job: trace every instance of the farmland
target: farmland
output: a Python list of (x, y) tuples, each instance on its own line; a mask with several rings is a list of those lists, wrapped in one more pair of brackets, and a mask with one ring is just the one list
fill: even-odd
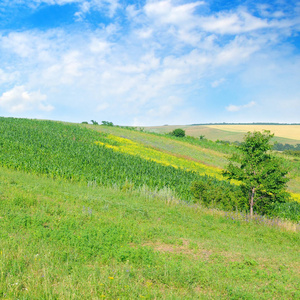
[(240, 132), (245, 133), (249, 131), (259, 131), (268, 130), (274, 133), (276, 137), (286, 138), (294, 140), (300, 140), (300, 125), (254, 125), (251, 124), (247, 125), (208, 125), (209, 128), (217, 129), (222, 130), (233, 132)]
[[(173, 156), (187, 160), (196, 162), (198, 165), (202, 165), (202, 169), (207, 168), (211, 175), (216, 174), (214, 175), (220, 174), (220, 170), (226, 166), (228, 154), (229, 155), (233, 153), (233, 147), (225, 145), (214, 143), (208, 140), (172, 138), (168, 136), (159, 134), (148, 134), (148, 132), (141, 132), (115, 127), (84, 125), (84, 127), (100, 132), (110, 134), (129, 139), (152, 149), (156, 149), (163, 153), (171, 154)], [(300, 161), (289, 156), (285, 155), (280, 155), (280, 157), (284, 157), (287, 165), (291, 167), (290, 181), (288, 185), (290, 192), (294, 194), (296, 199), (300, 200)], [(166, 128), (169, 126), (163, 126)]]
[[(0, 141), (2, 148), (0, 156), (2, 166), (39, 174), (43, 174), (53, 178), (62, 178), (74, 181), (86, 181), (104, 185), (124, 187), (129, 186), (139, 187), (146, 186), (155, 189), (169, 188), (184, 199), (191, 200), (189, 189), (190, 182), (202, 179), (206, 181), (206, 177), (201, 176), (206, 170), (210, 173), (219, 174), (217, 169), (206, 167), (198, 163), (188, 161), (150, 149), (146, 151), (144, 147), (123, 138), (115, 138), (106, 134), (73, 125), (68, 125), (46, 121), (38, 121), (7, 119), (2, 119)], [(216, 184), (229, 185), (224, 181), (216, 181)], [(121, 151), (114, 151), (116, 148)]]
[(224, 140), (232, 142), (237, 141), (242, 141), (245, 133), (249, 131), (257, 131), (268, 130), (275, 134), (274, 141), (295, 145), (300, 143), (300, 125), (255, 125), (251, 124), (247, 125), (204, 125), (182, 126), (160, 126), (146, 127), (146, 130), (159, 133), (167, 133), (171, 131), (175, 128), (181, 128), (185, 130), (188, 135), (199, 138), (198, 137), (203, 134), (206, 138), (214, 141), (219, 140)]
[[(231, 206), (223, 205), (238, 193), (238, 183), (225, 181), (221, 174), (227, 156), (235, 151), (233, 147), (204, 140), (186, 138), (182, 139), (117, 127), (7, 118), (0, 119), (0, 298), (9, 299), (223, 299), (295, 299), (300, 297), (298, 288), (300, 266), (298, 262), (300, 234), (299, 223), (285, 215), (281, 218), (256, 215), (252, 220), (245, 211), (237, 211), (238, 201)], [(210, 184), (213, 197), (222, 199), (209, 208), (196, 201), (191, 194), (190, 185), (195, 180)], [(286, 155), (283, 161), (293, 167), (289, 189), (296, 194), (299, 190), (299, 161)]]

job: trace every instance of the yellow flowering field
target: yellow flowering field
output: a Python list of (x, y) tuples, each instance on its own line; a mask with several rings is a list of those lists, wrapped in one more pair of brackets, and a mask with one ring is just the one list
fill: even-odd
[[(222, 170), (218, 168), (210, 166), (205, 165), (201, 163), (191, 160), (183, 158), (167, 153), (157, 150), (149, 146), (133, 141), (129, 139), (109, 134), (106, 138), (105, 137), (106, 142), (97, 141), (96, 144), (110, 148), (118, 152), (126, 153), (132, 155), (136, 155), (140, 157), (145, 159), (154, 161), (162, 165), (168, 166), (172, 166), (176, 168), (180, 168), (191, 171), (194, 171), (201, 175), (209, 175), (221, 180), (226, 179), (221, 175)], [(300, 194), (296, 193), (291, 193), (293, 199), (300, 202)], [(235, 184), (239, 184), (240, 182), (234, 181)]]
[(291, 193), (292, 198), (296, 201), (300, 203), (300, 194), (295, 193)]
[(210, 166), (205, 165), (198, 162), (186, 159), (160, 151), (148, 146), (133, 141), (129, 139), (112, 135), (108, 135), (106, 138), (107, 142), (106, 143), (98, 141), (94, 143), (113, 149), (115, 151), (116, 151), (138, 156), (145, 159), (154, 161), (160, 164), (167, 166), (172, 166), (176, 168), (180, 168), (191, 171), (195, 171), (201, 175), (207, 175), (216, 177), (216, 178), (224, 180), (224, 178), (221, 173), (221, 169)]

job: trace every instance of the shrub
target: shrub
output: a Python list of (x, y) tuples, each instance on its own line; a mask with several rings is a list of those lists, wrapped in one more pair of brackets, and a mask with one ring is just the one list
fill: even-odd
[(237, 186), (231, 185), (224, 181), (217, 181), (216, 179), (208, 177), (204, 177), (203, 179), (193, 182), (190, 189), (195, 201), (200, 203), (207, 207), (211, 207), (218, 208), (226, 210), (247, 210), (247, 199), (243, 195), (241, 189)]
[(284, 154), (291, 155), (291, 156), (300, 157), (300, 150), (284, 150)]
[(170, 134), (177, 137), (184, 137), (185, 135), (185, 131), (182, 129), (178, 128), (178, 129), (173, 130)]

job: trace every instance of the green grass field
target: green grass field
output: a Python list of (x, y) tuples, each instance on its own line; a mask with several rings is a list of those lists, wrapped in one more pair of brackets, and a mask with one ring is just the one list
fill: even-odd
[[(0, 119), (0, 299), (249, 299), (300, 299), (299, 285), (300, 279), (299, 247), (300, 243), (300, 223), (277, 218), (272, 219), (257, 215), (252, 219), (245, 213), (206, 208), (190, 200), (190, 185), (193, 180), (207, 180), (196, 170), (220, 170), (226, 163), (226, 156), (236, 151), (230, 146), (187, 138), (181, 139), (115, 127), (69, 124), (58, 122), (5, 118)], [(293, 167), (290, 189), (297, 192), (300, 186), (299, 176), (300, 162), (286, 155), (285, 163)], [(225, 190), (238, 187), (216, 178), (212, 184)], [(195, 163), (195, 171), (188, 170)]]
[(1, 193), (0, 210), (0, 298), (5, 299), (296, 299), (300, 297), (299, 291), (300, 269), (299, 259), (300, 234), (293, 225), (283, 222), (268, 223), (261, 218), (250, 221), (239, 214), (228, 214), (170, 200), (163, 194), (154, 194), (148, 191), (123, 192), (119, 190), (48, 178), (0, 168), (0, 189)]

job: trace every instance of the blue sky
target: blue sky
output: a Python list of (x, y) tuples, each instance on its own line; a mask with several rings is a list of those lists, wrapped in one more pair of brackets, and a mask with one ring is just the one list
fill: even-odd
[(216, 122), (300, 122), (300, 0), (249, 1), (206, 0), (196, 1), (166, 0), (133, 1), (118, 0), (0, 0), (0, 116), (49, 119), (76, 122), (95, 120), (99, 122), (106, 120), (121, 125), (141, 125), (186, 124)]

